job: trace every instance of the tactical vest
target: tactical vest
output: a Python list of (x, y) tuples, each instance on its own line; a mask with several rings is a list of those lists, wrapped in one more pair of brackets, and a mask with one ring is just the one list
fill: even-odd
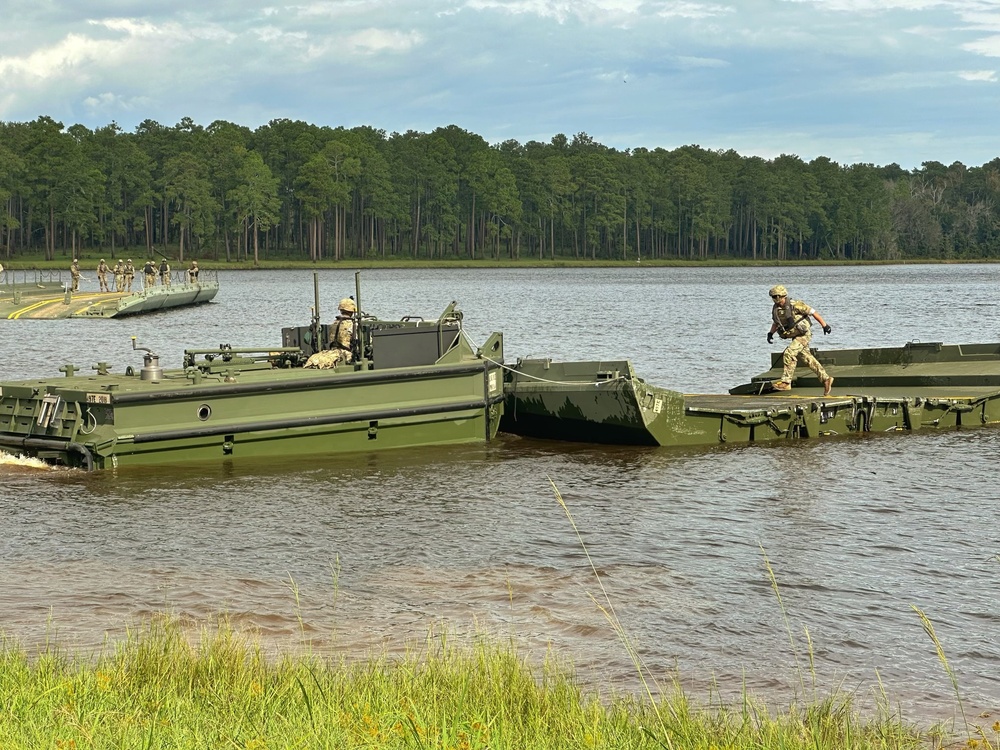
[[(345, 346), (340, 340), (340, 331), (343, 323), (348, 322), (353, 323), (352, 319), (338, 316), (330, 337), (331, 342), (335, 348), (350, 352), (353, 350), (350, 344)], [(353, 324), (351, 330), (351, 335), (353, 339)]]
[(786, 297), (785, 305), (774, 304), (772, 311), (772, 317), (779, 335), (782, 339), (789, 339), (804, 335), (810, 330), (808, 314), (796, 319), (791, 299)]

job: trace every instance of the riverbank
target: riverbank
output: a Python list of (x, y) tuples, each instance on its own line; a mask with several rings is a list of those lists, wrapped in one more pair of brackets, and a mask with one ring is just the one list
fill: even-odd
[[(381, 748), (438, 748), (442, 750), (546, 750), (550, 748), (701, 748), (814, 750), (943, 748), (948, 741), (941, 728), (921, 729), (908, 724), (885, 702), (865, 712), (852, 694), (790, 698), (786, 706), (765, 705), (749, 694), (730, 706), (709, 695), (700, 701), (682, 691), (676, 679), (653, 685), (645, 696), (585, 693), (574, 679), (571, 667), (548, 658), (543, 664), (530, 664), (513, 645), (479, 636), (466, 646), (456, 646), (448, 636), (432, 634), (400, 656), (376, 655), (356, 661), (330, 659), (310, 654), (266, 653), (255, 639), (236, 633), (224, 619), (211, 628), (184, 627), (178, 620), (155, 618), (90, 660), (69, 656), (53, 644), (35, 656), (8, 644), (0, 655), (0, 672), (6, 710), (0, 716), (0, 734), (5, 748), (231, 747), (261, 750), (280, 747)], [(991, 734), (978, 737), (979, 747), (997, 748), (996, 726)]]
[[(550, 268), (696, 268), (864, 266), (931, 265), (961, 265), (999, 263), (998, 259), (930, 259), (866, 260), (827, 259), (817, 260), (728, 259), (718, 258), (694, 259), (632, 259), (618, 260), (574, 258), (539, 259), (535, 258), (479, 258), (410, 259), (402, 258), (376, 259), (371, 258), (315, 261), (283, 257), (262, 259), (256, 263), (251, 260), (224, 261), (194, 256), (202, 269), (227, 270), (376, 269), (469, 269)], [(42, 256), (17, 256), (0, 259), (6, 269), (33, 270), (59, 270), (68, 273), (71, 260), (68, 256), (46, 261)], [(83, 273), (96, 269), (101, 256), (90, 253), (78, 256)], [(168, 258), (174, 275), (184, 274), (192, 258), (181, 261)], [(138, 269), (147, 259), (142, 252), (132, 258)], [(157, 254), (152, 258), (158, 263), (162, 256)]]

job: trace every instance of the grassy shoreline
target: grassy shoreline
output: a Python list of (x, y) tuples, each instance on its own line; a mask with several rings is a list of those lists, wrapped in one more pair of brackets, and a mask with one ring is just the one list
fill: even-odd
[[(529, 664), (513, 643), (482, 636), (468, 646), (454, 646), (446, 636), (431, 636), (399, 658), (376, 654), (359, 661), (330, 661), (311, 654), (266, 654), (254, 638), (234, 632), (226, 621), (192, 634), (177, 621), (162, 617), (153, 619), (92, 659), (74, 658), (52, 646), (34, 657), (8, 642), (0, 653), (0, 695), (7, 710), (0, 713), (0, 746), (7, 748), (256, 748), (433, 748), (442, 750), (655, 749), (743, 749), (944, 748), (949, 740), (940, 727), (920, 729), (907, 723), (885, 703), (866, 715), (851, 694), (836, 694), (803, 703), (797, 696), (786, 707), (767, 706), (748, 693), (732, 705), (713, 698), (697, 703), (674, 683), (661, 687), (652, 698), (584, 692), (568, 667), (550, 658), (540, 665)], [(974, 739), (980, 748), (997, 748), (995, 733)]]
[[(197, 259), (202, 269), (225, 270), (378, 269), (450, 269), (575, 268), (721, 268), (926, 265), (959, 265), (1000, 263), (998, 259), (941, 259), (853, 261), (832, 259), (816, 260), (766, 260), (720, 259), (686, 260), (666, 259), (594, 260), (567, 258), (553, 259), (405, 259), (360, 259), (312, 261), (288, 258), (261, 259), (256, 265), (252, 260), (229, 261), (215, 260), (195, 255), (181, 261), (168, 258), (173, 272), (177, 274), (187, 268), (191, 259)], [(71, 258), (67, 256), (50, 261), (39, 255), (0, 259), (5, 268), (12, 270), (69, 270)], [(85, 271), (95, 270), (101, 255), (89, 252), (79, 256), (81, 269)], [(118, 256), (131, 257), (138, 271), (146, 259), (145, 252), (139, 253), (133, 252), (104, 256), (111, 265)], [(152, 258), (158, 263), (162, 256), (158, 254)]]

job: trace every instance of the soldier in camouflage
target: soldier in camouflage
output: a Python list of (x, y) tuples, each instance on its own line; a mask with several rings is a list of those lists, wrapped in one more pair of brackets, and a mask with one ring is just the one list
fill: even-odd
[(131, 259), (128, 258), (123, 268), (124, 282), (124, 290), (131, 293), (135, 275), (135, 268)]
[(99, 263), (97, 270), (97, 276), (101, 292), (108, 292), (109, 290), (107, 278), (110, 268), (103, 257)]
[(332, 369), (343, 363), (349, 363), (353, 361), (352, 341), (354, 332), (354, 317), (357, 311), (357, 307), (354, 300), (350, 298), (340, 300), (339, 307), (340, 315), (338, 315), (331, 334), (330, 348), (313, 354), (306, 362), (305, 367), (316, 369)]
[(817, 311), (804, 302), (790, 299), (785, 286), (777, 285), (768, 290), (773, 301), (772, 314), (772, 325), (767, 335), (767, 343), (772, 343), (775, 332), (783, 339), (791, 340), (783, 354), (783, 374), (781, 379), (772, 383), (775, 390), (782, 391), (790, 390), (797, 363), (800, 360), (816, 374), (824, 389), (824, 396), (830, 395), (834, 379), (826, 371), (811, 353), (809, 346), (812, 337), (810, 317), (815, 318), (825, 334), (832, 333), (832, 327), (828, 325)]

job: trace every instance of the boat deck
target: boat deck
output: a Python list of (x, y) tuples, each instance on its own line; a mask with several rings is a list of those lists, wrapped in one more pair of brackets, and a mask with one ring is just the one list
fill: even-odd
[(51, 282), (23, 283), (0, 285), (0, 319), (55, 319), (78, 318), (110, 318), (143, 313), (207, 302), (214, 298), (218, 291), (218, 282), (212, 281), (193, 285), (185, 283), (168, 286), (159, 286), (132, 292), (101, 292), (85, 291), (71, 292), (58, 283)]
[(835, 381), (834, 392), (824, 397), (820, 388), (795, 388), (790, 392), (774, 392), (746, 395), (718, 394), (684, 394), (685, 409), (716, 412), (742, 412), (808, 406), (830, 406), (862, 400), (875, 401), (887, 401), (952, 399), (973, 401), (1000, 393), (1000, 386), (994, 385), (964, 386), (960, 385), (924, 386), (917, 389), (902, 386), (850, 387), (839, 388)]
[(800, 373), (789, 391), (774, 391), (773, 382), (782, 376), (776, 367), (723, 394), (685, 394), (651, 385), (636, 378), (629, 361), (559, 363), (548, 360), (521, 360), (507, 377), (507, 405), (502, 429), (520, 435), (564, 440), (637, 445), (689, 446), (816, 437), (852, 433), (948, 429), (1000, 423), (1000, 359), (994, 347), (929, 345), (894, 349), (848, 350), (827, 354), (826, 369), (835, 378), (832, 392), (828, 397), (812, 372)]

